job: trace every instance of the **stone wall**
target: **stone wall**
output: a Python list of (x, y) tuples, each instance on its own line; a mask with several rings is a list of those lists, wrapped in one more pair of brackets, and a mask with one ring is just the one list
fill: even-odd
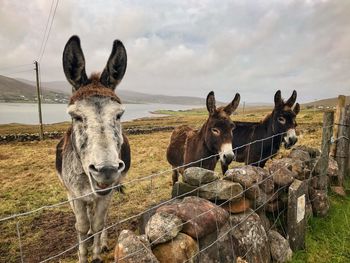
[[(39, 133), (29, 134), (31, 133), (21, 133), (19, 134), (12, 134), (0, 135), (0, 143), (18, 142), (33, 141), (39, 141), (40, 139)], [(139, 129), (141, 128), (130, 128), (124, 129), (124, 133), (131, 135), (145, 134), (149, 134), (154, 132), (167, 131), (171, 131), (175, 128), (171, 126), (166, 126), (164, 127), (158, 127)], [(44, 138), (47, 139), (61, 139), (64, 134), (64, 132), (55, 131), (53, 132), (45, 132), (44, 134)]]
[[(288, 206), (288, 188), (295, 181), (307, 183), (310, 194), (306, 197), (304, 218), (312, 215), (323, 216), (328, 212), (329, 206), (327, 193), (318, 189), (318, 173), (317, 162), (319, 150), (303, 146), (294, 148), (287, 157), (270, 161), (265, 169), (246, 165), (228, 170), (226, 174), (221, 178), (211, 171), (196, 167), (187, 168), (182, 177), (182, 182), (177, 182), (172, 189), (172, 199), (165, 204), (161, 203), (142, 215), (140, 219), (138, 235), (131, 231), (125, 230), (119, 236), (115, 250), (115, 262), (122, 262), (209, 262), (248, 262), (252, 263), (287, 262), (292, 258), (292, 251), (284, 229), (288, 227), (284, 225)], [(337, 168), (331, 159), (329, 166), (329, 176), (336, 172)], [(276, 224), (277, 220), (281, 221), (280, 226)]]

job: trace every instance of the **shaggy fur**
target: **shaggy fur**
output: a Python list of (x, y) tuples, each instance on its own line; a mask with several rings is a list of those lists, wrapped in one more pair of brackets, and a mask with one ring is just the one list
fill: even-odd
[[(107, 216), (107, 212), (112, 195), (114, 189), (120, 188), (119, 185), (129, 169), (131, 160), (129, 143), (127, 137), (122, 133), (121, 120), (124, 109), (120, 100), (113, 91), (124, 75), (126, 67), (126, 52), (123, 45), (119, 40), (114, 42), (111, 55), (104, 70), (101, 75), (94, 74), (88, 79), (85, 72), (85, 61), (78, 36), (73, 36), (68, 40), (63, 53), (63, 67), (67, 80), (73, 87), (74, 91), (68, 106), (68, 112), (72, 118), (72, 124), (57, 146), (56, 155), (56, 167), (59, 178), (67, 190), (67, 194), (76, 219), (76, 227), (79, 243), (90, 235), (94, 234), (92, 253), (93, 262), (102, 262), (101, 251), (107, 248), (107, 233), (104, 229)], [(85, 263), (88, 259), (87, 241), (79, 244), (79, 263)]]
[[(174, 130), (171, 136), (169, 145), (167, 149), (167, 159), (174, 169), (173, 174), (173, 185), (178, 179), (179, 171), (182, 175), (184, 167), (176, 169), (177, 167), (186, 165), (186, 168), (192, 166), (197, 166), (205, 168), (213, 171), (219, 158), (222, 163), (228, 165), (232, 160), (234, 156), (232, 150), (232, 132), (234, 125), (229, 116), (235, 111), (239, 104), (240, 97), (238, 93), (232, 102), (225, 107), (216, 108), (214, 93), (210, 92), (207, 97), (207, 108), (210, 116), (199, 130), (195, 130), (185, 125), (179, 127)], [(211, 158), (207, 158), (212, 155), (218, 155)], [(208, 159), (200, 161), (203, 157)]]
[[(265, 117), (261, 122), (235, 122), (236, 127), (233, 132), (234, 139), (232, 142), (233, 148), (236, 155), (236, 161), (257, 166), (264, 167), (265, 163), (277, 153), (283, 142), (287, 149), (297, 142), (295, 131), (297, 124), (295, 119), (300, 110), (300, 106), (297, 102), (293, 110), (292, 108), (298, 95), (294, 90), (292, 96), (285, 102), (281, 99), (281, 92), (277, 91), (275, 95), (275, 106), (272, 112)], [(264, 139), (272, 136), (277, 135), (272, 138), (257, 142), (254, 143), (248, 146), (242, 146), (255, 141)], [(228, 165), (222, 164), (223, 174), (228, 170)], [(276, 134), (285, 133), (281, 135)]]

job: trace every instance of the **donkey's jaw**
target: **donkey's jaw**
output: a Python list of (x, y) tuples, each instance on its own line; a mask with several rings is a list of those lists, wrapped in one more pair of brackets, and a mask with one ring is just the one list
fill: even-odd
[(226, 164), (224, 165), (229, 165), (231, 163), (235, 156), (232, 147), (232, 143), (230, 142), (231, 143), (226, 143), (222, 144), (219, 155), (221, 163)]

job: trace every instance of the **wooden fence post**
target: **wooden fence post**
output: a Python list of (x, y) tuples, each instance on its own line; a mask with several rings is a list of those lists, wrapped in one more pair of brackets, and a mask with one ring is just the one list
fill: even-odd
[[(343, 95), (339, 95), (338, 98), (335, 115), (334, 119), (334, 123), (337, 124), (340, 122), (340, 117), (342, 108), (346, 107), (345, 106), (346, 97)], [(335, 156), (336, 154), (336, 150), (337, 144), (333, 144), (331, 147), (330, 154), (331, 156)], [(339, 129), (338, 125), (335, 125), (333, 129), (333, 137), (336, 138), (338, 137), (338, 131)]]
[(334, 112), (332, 111), (327, 111), (325, 112), (324, 113), (323, 120), (322, 139), (321, 150), (321, 154), (318, 165), (319, 165), (320, 173), (320, 177), (319, 181), (320, 189), (324, 190), (327, 189), (327, 176), (329, 157), (329, 153), (330, 149), (334, 117)]
[(347, 171), (348, 156), (349, 148), (349, 135), (348, 130), (349, 124), (347, 121), (347, 113), (348, 106), (347, 109), (342, 107), (340, 116), (339, 123), (334, 123), (339, 127), (338, 130), (338, 137), (334, 139), (338, 140), (337, 141), (336, 153), (335, 158), (338, 164), (339, 169), (338, 178), (338, 182), (339, 186), (343, 186), (344, 185), (344, 181), (345, 175)]

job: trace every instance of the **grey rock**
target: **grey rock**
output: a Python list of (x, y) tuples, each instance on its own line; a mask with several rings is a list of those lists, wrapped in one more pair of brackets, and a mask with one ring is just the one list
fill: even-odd
[(208, 200), (232, 200), (232, 201), (240, 199), (243, 195), (243, 190), (242, 186), (238, 183), (228, 181), (224, 180), (218, 180), (205, 185), (204, 185), (199, 188), (199, 197), (204, 198)]
[(267, 203), (265, 207), (266, 211), (267, 211), (272, 213), (277, 212), (283, 209), (285, 206), (280, 199), (278, 199)]
[(200, 251), (202, 251), (199, 255), (199, 262), (212, 263), (218, 263), (235, 262), (236, 258), (235, 251), (234, 252), (235, 245), (235, 241), (230, 234), (230, 225), (231, 224), (227, 223), (218, 230), (220, 231), (215, 231), (199, 240), (199, 247)]
[(294, 180), (294, 173), (285, 167), (280, 167), (280, 168), (270, 173), (272, 173), (274, 183), (278, 186), (287, 186), (291, 184)]
[(272, 230), (268, 232), (268, 235), (270, 243), (271, 257), (272, 255), (273, 260), (279, 263), (289, 262), (292, 258), (292, 253), (293, 253), (290, 247), (288, 240), (287, 240), (281, 235), (276, 231)]
[(316, 148), (310, 147), (303, 145), (299, 145), (294, 147), (293, 148), (293, 149), (298, 150), (304, 151), (308, 152), (311, 158), (315, 158), (320, 155), (320, 150)]
[(328, 176), (333, 177), (337, 177), (339, 172), (339, 169), (338, 164), (336, 160), (334, 158), (330, 157), (329, 159), (328, 168), (327, 172)]
[(224, 178), (222, 179), (238, 183), (242, 185), (245, 191), (245, 196), (250, 199), (253, 200), (257, 199), (260, 192), (259, 191), (259, 182), (262, 181), (263, 177), (256, 169), (255, 167), (248, 165), (246, 165), (239, 168), (230, 169), (226, 172)]
[(297, 159), (308, 164), (310, 162), (311, 158), (309, 152), (296, 148), (297, 149), (292, 149), (292, 150), (289, 155), (290, 158)]
[(174, 204), (179, 203), (182, 201), (178, 199), (174, 199), (172, 200), (162, 200), (158, 203), (148, 207), (145, 212), (141, 215), (138, 221), (138, 226), (139, 232), (141, 235), (145, 234), (145, 228), (149, 220), (156, 212), (160, 205), (161, 204), (165, 203), (166, 204)]
[(312, 206), (312, 208), (314, 215), (322, 217), (326, 216), (328, 213), (330, 206), (329, 199), (326, 190), (317, 190), (309, 189), (310, 193), (310, 199)]
[[(313, 188), (314, 189), (318, 189), (322, 190), (322, 186), (320, 178), (320, 176), (313, 176), (309, 181), (309, 186)], [(328, 185), (330, 180), (330, 178), (328, 177), (324, 178), (326, 179), (326, 185)]]
[(258, 213), (259, 216), (262, 224), (266, 232), (266, 233), (270, 230), (271, 224), (271, 223), (267, 216), (266, 215), (265, 211), (264, 210), (260, 210)]
[(209, 183), (218, 179), (220, 178), (214, 173), (216, 172), (198, 167), (188, 167), (184, 172), (183, 177), (183, 181), (188, 184), (194, 186), (198, 186)]
[(254, 167), (254, 168), (260, 176), (262, 179), (262, 180), (259, 184), (260, 189), (264, 191), (264, 192), (268, 194), (273, 192), (274, 188), (274, 184), (273, 179), (268, 170), (264, 169), (260, 167)]
[(181, 231), (182, 227), (182, 220), (175, 215), (164, 212), (160, 212), (154, 214), (150, 219), (147, 224), (145, 230), (146, 235), (153, 245), (166, 242), (176, 237), (179, 232)]
[(116, 262), (127, 263), (155, 263), (159, 262), (152, 252), (150, 248), (150, 244), (145, 236), (137, 236), (134, 232), (127, 230), (123, 230), (120, 234), (118, 238), (118, 242), (115, 248), (114, 255)]
[(293, 173), (290, 175), (299, 180), (303, 180), (307, 178), (310, 174), (306, 169), (308, 166), (302, 161), (298, 159), (292, 158), (281, 158), (283, 159), (278, 159), (274, 160), (270, 163), (269, 168), (270, 172), (273, 173), (279, 170), (287, 168), (287, 169)]
[[(329, 177), (337, 177), (339, 172), (339, 169), (337, 161), (332, 157), (329, 157), (327, 173)], [(320, 173), (320, 162), (317, 162), (318, 159), (314, 159), (312, 162), (311, 166), (315, 166), (315, 168), (313, 172), (314, 175), (319, 175)]]
[(166, 205), (162, 206), (156, 210), (159, 212), (164, 212), (173, 214), (180, 218), (184, 223), (183, 228), (181, 232), (185, 233), (196, 239), (207, 235), (215, 231), (227, 222), (229, 215), (227, 211), (220, 207), (207, 200), (197, 197), (192, 196), (190, 197), (185, 197), (181, 203)]
[(197, 257), (199, 250), (197, 242), (190, 236), (183, 233), (179, 233), (174, 239), (165, 243), (160, 244), (153, 248), (153, 252), (155, 256), (156, 256), (160, 263), (181, 263), (186, 262), (191, 263), (198, 262)]
[(173, 186), (172, 191), (172, 198), (179, 197), (194, 196), (198, 196), (199, 194), (199, 192), (198, 187), (190, 185), (186, 183), (181, 182), (177, 181)]
[(263, 225), (259, 216), (253, 210), (249, 210), (245, 213), (230, 215), (231, 233), (232, 237), (236, 242), (235, 248), (236, 256), (240, 256), (245, 258), (247, 262), (254, 263), (267, 263), (271, 262), (270, 248), (269, 245), (268, 238)]

